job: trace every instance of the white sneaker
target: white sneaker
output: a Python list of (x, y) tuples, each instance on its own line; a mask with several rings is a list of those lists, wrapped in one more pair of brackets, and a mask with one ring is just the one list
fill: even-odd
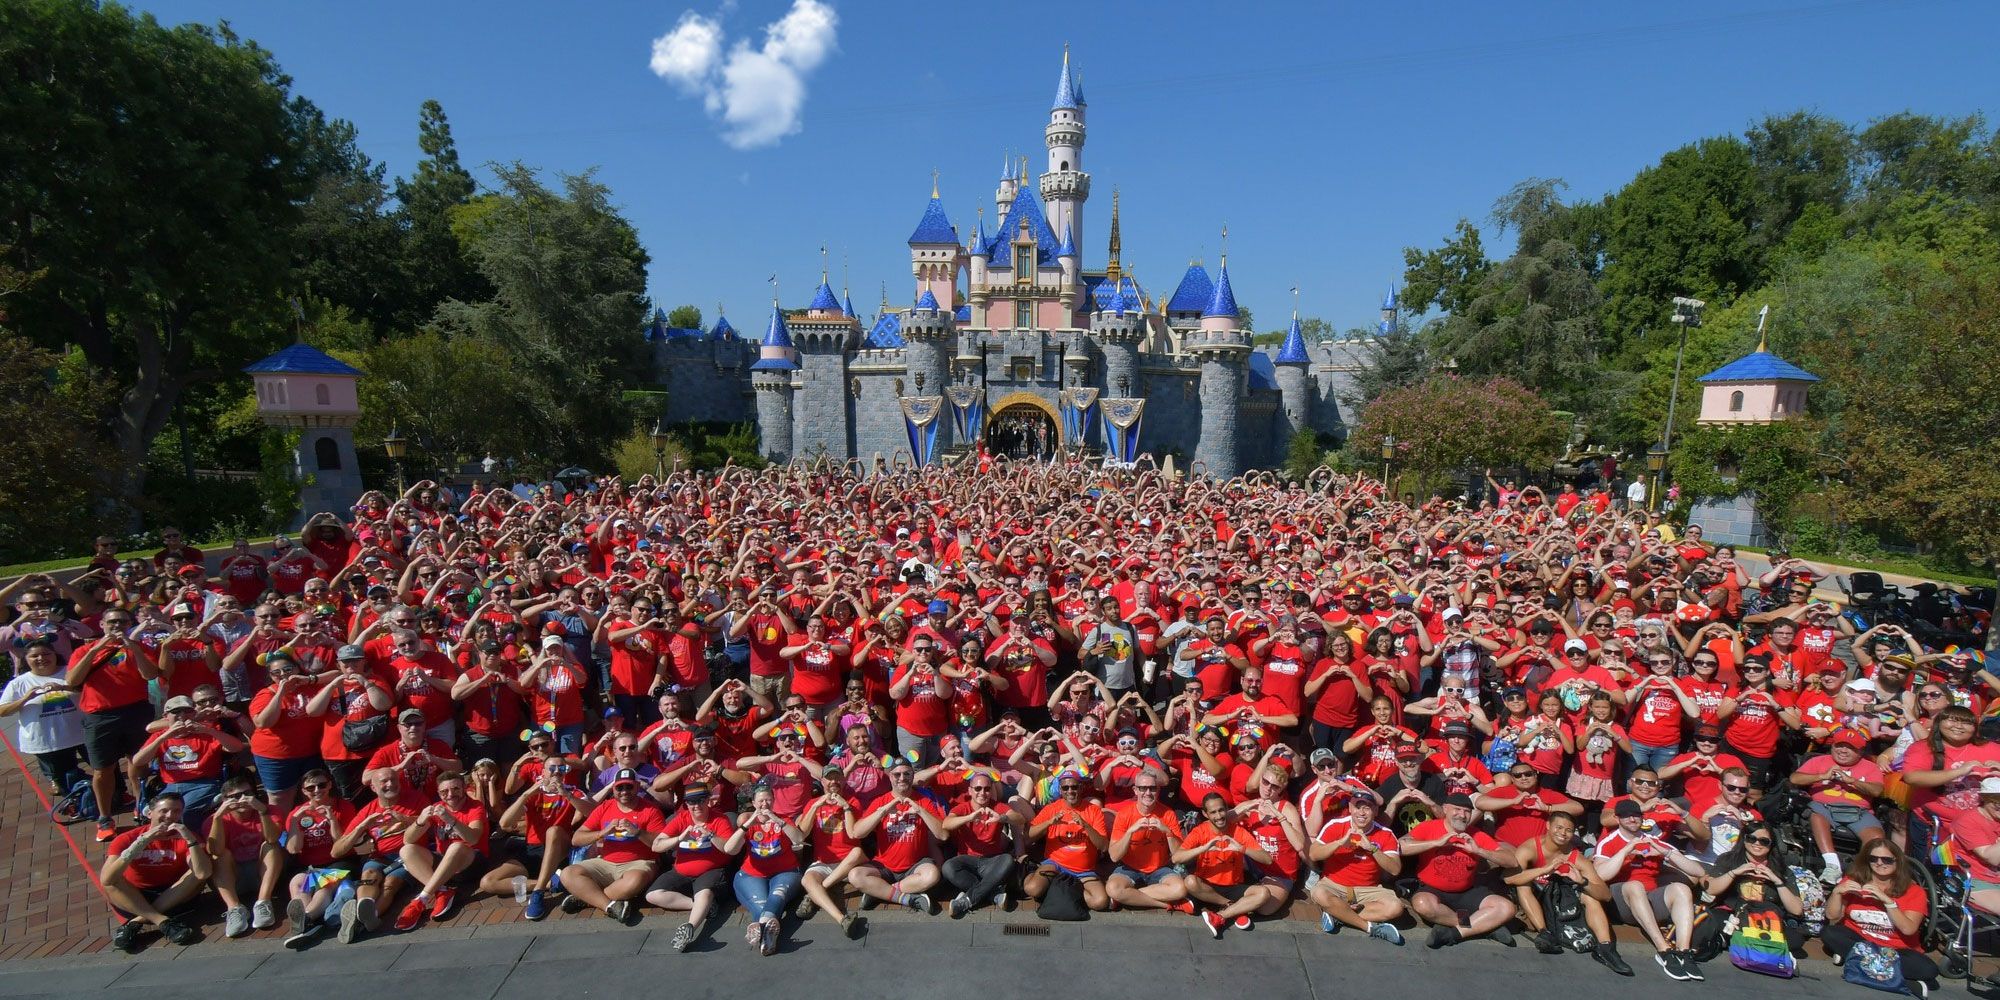
[(257, 900), (253, 907), (252, 927), (260, 931), (277, 926), (278, 920), (274, 905), (271, 900)]
[(1837, 884), (1843, 876), (1842, 870), (1837, 862), (1827, 862), (1820, 877), (1822, 882), (1829, 885)]

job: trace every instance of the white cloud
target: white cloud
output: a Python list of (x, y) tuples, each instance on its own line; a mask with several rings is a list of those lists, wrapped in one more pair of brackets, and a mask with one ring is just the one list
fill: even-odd
[(826, 60), (837, 45), (838, 15), (824, 0), (796, 0), (780, 19), (765, 26), (764, 43), (755, 47), (740, 39), (723, 55), (725, 34), (717, 20), (686, 11), (671, 32), (652, 41), (651, 71), (689, 94), (702, 96), (705, 111), (722, 122), (724, 142), (736, 149), (752, 149), (773, 145), (802, 128), (801, 116), (807, 95), (806, 77)]
[(653, 41), (650, 68), (657, 75), (692, 93), (698, 93), (720, 59), (723, 33), (719, 23), (688, 10), (683, 14), (673, 30)]

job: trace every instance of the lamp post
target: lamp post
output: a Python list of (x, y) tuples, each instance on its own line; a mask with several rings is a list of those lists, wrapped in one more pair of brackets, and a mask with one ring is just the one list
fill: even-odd
[(671, 439), (664, 426), (663, 417), (657, 418), (654, 426), (649, 435), (654, 448), (656, 459), (656, 479), (665, 479), (664, 453)]
[(395, 474), (397, 493), (399, 498), (406, 492), (402, 462), (407, 452), (408, 441), (400, 435), (396, 427), (392, 424), (392, 430), (382, 443), (385, 452), (392, 461)]
[(1656, 443), (1648, 449), (1646, 457), (1647, 466), (1652, 474), (1652, 488), (1648, 494), (1648, 511), (1657, 510), (1659, 497), (1663, 487), (1664, 478), (1663, 474), (1668, 456), (1667, 447), (1662, 443)]
[(1384, 472), (1383, 481), (1386, 493), (1393, 494), (1393, 489), (1390, 483), (1391, 465), (1395, 452), (1396, 441), (1393, 435), (1383, 435), (1381, 446), (1381, 454), (1384, 464)]
[(1672, 301), (1674, 312), (1670, 320), (1680, 327), (1680, 333), (1670, 397), (1669, 410), (1659, 449), (1663, 455), (1670, 450), (1677, 406), (1678, 393), (1689, 330), (1701, 327), (1701, 311), (1705, 306), (1705, 301), (1683, 296), (1676, 296)]

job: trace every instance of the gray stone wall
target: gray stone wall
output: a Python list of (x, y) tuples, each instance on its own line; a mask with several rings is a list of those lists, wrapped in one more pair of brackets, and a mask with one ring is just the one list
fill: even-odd
[(1293, 436), (1303, 430), (1309, 430), (1313, 400), (1309, 394), (1307, 364), (1279, 364), (1274, 366), (1280, 400), (1275, 422), (1275, 453), (1281, 459), (1289, 447)]
[[(910, 451), (897, 396), (895, 380), (904, 380), (904, 395), (914, 395), (914, 387), (910, 377), (903, 369), (890, 371), (860, 370), (849, 379), (859, 381), (861, 390), (852, 407), (857, 457), (867, 460), (879, 452), (887, 461)], [(948, 428), (941, 432), (941, 441), (948, 440)], [(927, 381), (926, 395), (936, 387)], [(873, 354), (892, 352), (867, 352)]]
[(848, 390), (848, 364), (846, 351), (817, 346), (800, 345), (799, 391), (794, 402), (793, 427), (793, 457), (812, 461), (821, 455), (842, 460), (853, 455)]
[(666, 422), (720, 421), (739, 422), (756, 418), (756, 404), (751, 400), (748, 366), (755, 361), (756, 345), (740, 340), (711, 340), (704, 338), (686, 338), (651, 343), (655, 387), (667, 392)]
[(1205, 354), (1201, 357), (1199, 385), (1201, 432), (1193, 458), (1203, 465), (1205, 474), (1218, 479), (1227, 479), (1240, 473), (1243, 469), (1239, 438), (1239, 386), (1243, 380), (1243, 354), (1217, 351)]
[(792, 454), (794, 410), (793, 391), (790, 386), (793, 373), (786, 371), (756, 373), (754, 393), (760, 441), (760, 453), (766, 458), (779, 464), (790, 460)]

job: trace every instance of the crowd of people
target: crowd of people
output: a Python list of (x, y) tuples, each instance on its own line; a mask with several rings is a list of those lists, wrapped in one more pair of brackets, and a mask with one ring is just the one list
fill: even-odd
[(796, 921), (825, 919), (858, 936), (877, 905), (951, 917), (1033, 899), (1050, 919), (1118, 909), (1178, 912), (1216, 938), (1304, 908), (1325, 931), (1444, 949), (1476, 937), (1583, 955), (1630, 977), (1611, 925), (1633, 924), (1664, 976), (1695, 981), (1753, 923), (1795, 955), (1815, 936), (1831, 958), (1890, 956), (1911, 984), (1937, 985), (1922, 933), (1930, 901), (1915, 871), (1949, 838), (1977, 905), (2000, 905), (2000, 749), (1979, 728), (1999, 684), (1973, 652), (1927, 649), (1896, 627), (1860, 628), (1815, 594), (1814, 568), (1787, 558), (1754, 577), (1723, 547), (1604, 495), (1503, 488), (1491, 502), (1397, 502), (1372, 481), (1322, 471), (1303, 484), (1261, 475), (1225, 482), (1007, 460), (970, 469), (742, 468), (517, 492), (419, 483), (401, 497), (370, 493), (347, 515), (320, 514), (264, 555), (241, 543), (213, 563), (170, 531), (154, 557), (120, 562), (109, 539), (81, 578), (26, 577), (5, 588), (0, 640), (15, 666), (0, 702), (51, 789), (95, 817), (105, 893), (126, 919), (113, 941), (129, 951), (151, 930), (178, 944), (201, 933), (177, 913), (213, 892), (231, 938), (285, 923), (293, 945), (443, 921), (472, 892), (513, 897), (531, 921), (558, 907), (631, 924), (650, 909), (675, 914), (677, 951), (713, 932), (731, 904), (746, 912), (746, 944), (769, 955)]

